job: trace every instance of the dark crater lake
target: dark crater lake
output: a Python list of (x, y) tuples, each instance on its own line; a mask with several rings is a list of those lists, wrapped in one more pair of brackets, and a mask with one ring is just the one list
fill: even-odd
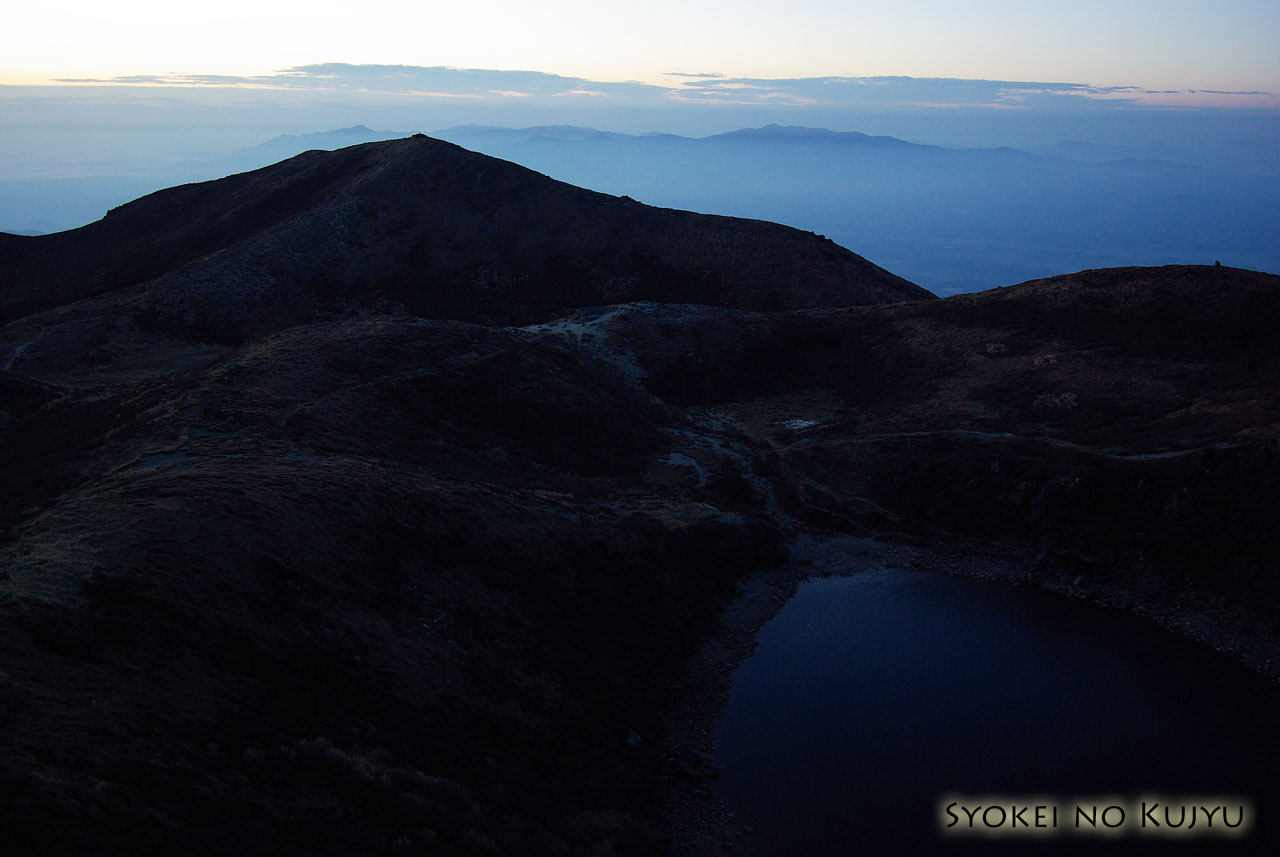
[[(845, 577), (809, 580), (759, 633), (756, 651), (737, 669), (729, 702), (715, 730), (721, 773), (715, 792), (753, 832), (742, 842), (749, 852), (767, 855), (838, 855), (912, 853), (1271, 853), (1277, 839), (1280, 690), (1234, 660), (1134, 615), (1024, 587), (918, 571), (879, 568)], [(1161, 836), (1139, 829), (1142, 797), (1179, 809), (1186, 798), (1208, 796), (1228, 805), (1233, 822), (1241, 799), (1249, 801), (1250, 832), (1238, 838)], [(943, 834), (945, 797), (966, 797), (966, 806), (1058, 804), (1058, 825), (1037, 836), (990, 836)], [(1123, 804), (1129, 812), (1118, 836), (1082, 835), (1071, 826), (1075, 806)]]

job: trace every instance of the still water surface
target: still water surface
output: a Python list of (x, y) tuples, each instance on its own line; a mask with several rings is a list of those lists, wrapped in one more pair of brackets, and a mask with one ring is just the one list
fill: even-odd
[(941, 839), (939, 801), (944, 794), (1013, 796), (1028, 803), (1045, 797), (1069, 807), (1082, 797), (1226, 795), (1252, 799), (1257, 822), (1245, 840), (1197, 840), (1196, 853), (1258, 854), (1280, 827), (1280, 737), (1280, 690), (1223, 655), (1165, 631), (1141, 617), (1025, 588), (909, 570), (877, 569), (843, 577), (807, 581), (759, 634), (757, 650), (735, 673), (733, 692), (715, 733), (722, 772), (716, 793), (756, 832), (748, 839), (764, 855), (1031, 852), (1189, 853), (1183, 840), (1138, 838), (1135, 831), (1118, 840), (1071, 837), (1064, 817), (1051, 839)]

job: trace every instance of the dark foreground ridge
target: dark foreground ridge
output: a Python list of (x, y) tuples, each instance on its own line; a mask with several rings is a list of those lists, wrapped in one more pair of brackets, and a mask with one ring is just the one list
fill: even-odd
[(0, 794), (9, 854), (656, 854), (679, 849), (661, 822), (662, 782), (688, 767), (667, 757), (663, 725), (671, 684), (751, 570), (777, 565), (796, 531), (834, 532), (935, 544), (957, 539), (1018, 561), (1037, 580), (1134, 599), (1157, 592), (1176, 622), (1193, 615), (1237, 642), (1238, 655), (1275, 676), (1280, 437), (1280, 277), (1222, 267), (1100, 270), (937, 302), (834, 245), (784, 227), (658, 210), (574, 189), (434, 141), (415, 139), (304, 156), (260, 172), (151, 196), (73, 234), (0, 243), (9, 321), (0, 332)]

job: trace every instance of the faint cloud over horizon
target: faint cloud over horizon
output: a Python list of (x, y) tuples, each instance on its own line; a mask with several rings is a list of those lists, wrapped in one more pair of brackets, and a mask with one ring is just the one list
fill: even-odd
[(901, 76), (776, 78), (728, 77), (716, 72), (665, 72), (674, 81), (668, 86), (630, 81), (610, 82), (531, 71), (397, 65), (360, 65), (335, 62), (296, 66), (270, 74), (245, 76), (177, 73), (96, 78), (58, 78), (56, 84), (183, 87), (229, 87), (280, 90), (334, 91), (432, 98), (526, 99), (583, 96), (615, 102), (666, 102), (853, 107), (1014, 108), (1065, 109), (1103, 101), (1113, 106), (1214, 106), (1280, 108), (1278, 94), (1259, 90), (1155, 90), (1133, 85), (1101, 86), (1075, 82), (1047, 82), (922, 78)]
[(243, 76), (176, 73), (102, 78), (60, 78), (55, 81), (61, 84), (145, 85), (185, 87), (218, 86), (254, 88), (359, 91), (409, 95), (420, 94), (452, 96), (508, 97), (553, 96), (579, 93), (625, 95), (662, 95), (664, 88), (636, 82), (604, 82), (531, 71), (457, 68), (445, 66), (363, 65), (340, 63), (321, 63), (288, 68), (271, 74)]

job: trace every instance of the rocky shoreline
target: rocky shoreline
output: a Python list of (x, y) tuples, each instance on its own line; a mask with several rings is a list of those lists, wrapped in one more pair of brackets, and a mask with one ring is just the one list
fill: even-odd
[(803, 580), (819, 577), (840, 576), (875, 567), (915, 567), (925, 555), (923, 549), (864, 537), (800, 535), (792, 541), (790, 558), (785, 564), (753, 574), (744, 584), (739, 595), (723, 613), (713, 635), (690, 662), (685, 675), (671, 686), (672, 703), (666, 718), (667, 741), (664, 777), (664, 819), (671, 836), (673, 854), (703, 855), (751, 854), (751, 827), (714, 796), (714, 781), (719, 777), (715, 760), (714, 727), (730, 695), (735, 668), (753, 652), (757, 631), (780, 610)]
[(1040, 560), (1022, 557), (1005, 546), (964, 543), (924, 546), (876, 538), (803, 532), (793, 537), (787, 563), (755, 573), (745, 581), (737, 598), (723, 612), (715, 631), (689, 663), (684, 675), (670, 685), (670, 703), (665, 716), (666, 744), (663, 754), (664, 822), (673, 854), (718, 857), (753, 854), (751, 820), (740, 818), (715, 795), (715, 783), (719, 776), (714, 737), (715, 725), (729, 699), (734, 671), (754, 650), (757, 632), (781, 609), (804, 580), (850, 575), (874, 568), (908, 568), (1003, 581), (1015, 586), (1028, 585), (1141, 615), (1174, 632), (1207, 645), (1238, 660), (1280, 685), (1280, 624), (1268, 608), (1245, 609), (1222, 596), (1170, 587), (1144, 590), (1138, 580), (1104, 584), (1055, 570)]

